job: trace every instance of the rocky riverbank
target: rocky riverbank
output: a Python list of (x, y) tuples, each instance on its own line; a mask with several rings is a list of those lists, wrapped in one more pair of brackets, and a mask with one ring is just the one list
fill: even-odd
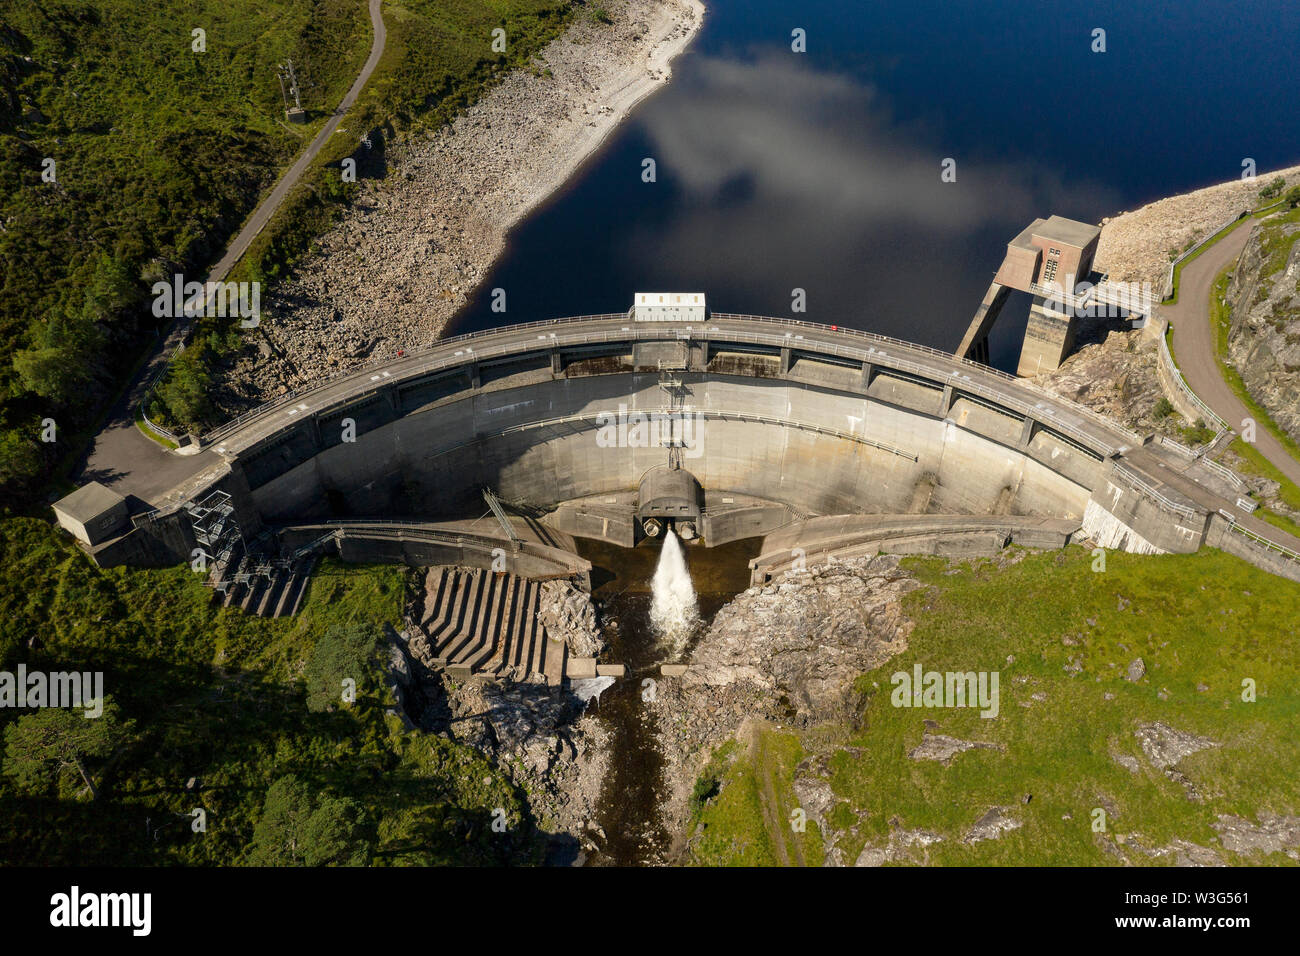
[(248, 347), (228, 375), (218, 401), (228, 413), (237, 411), (375, 358), (430, 344), (462, 306), (503, 250), (508, 231), (563, 183), (640, 100), (670, 79), (670, 60), (688, 44), (701, 25), (704, 7), (696, 0), (606, 0), (607, 22), (584, 15), (537, 57), (532, 70), (517, 70), (448, 126), (388, 147), (386, 179), (364, 182), (359, 199), (288, 280), (263, 295), (263, 338)]
[(714, 749), (738, 732), (747, 721), (770, 720), (802, 727), (854, 721), (862, 709), (853, 686), (857, 677), (905, 650), (912, 625), (903, 613), (900, 598), (921, 585), (900, 567), (897, 556), (879, 556), (814, 567), (767, 586), (750, 588), (721, 610), (690, 656), (688, 672), (680, 679), (662, 678), (653, 702), (670, 791), (662, 812), (668, 832), (681, 834), (689, 815), (689, 799), (695, 782)]

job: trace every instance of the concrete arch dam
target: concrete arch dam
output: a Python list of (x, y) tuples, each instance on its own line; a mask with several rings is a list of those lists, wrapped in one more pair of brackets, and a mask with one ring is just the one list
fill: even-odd
[[(281, 399), (205, 435), (191, 475), (132, 519), (132, 528), (89, 549), (102, 564), (187, 561), (197, 543), (195, 511), (219, 506), (245, 544), (271, 532), (297, 547), (324, 526), (363, 540), (367, 521), (386, 524), (390, 544), (394, 517), (437, 535), (438, 525), (483, 512), (484, 487), (529, 520), (501, 516), (501, 541), (544, 558), (572, 534), (628, 545), (668, 524), (708, 545), (782, 530), (772, 543), (787, 551), (807, 543), (817, 555), (901, 541), (918, 550), (939, 548), (944, 535), (1061, 545), (1080, 529), (1103, 546), (1144, 552), (1187, 551), (1226, 540), (1248, 553), (1255, 543), (1216, 526), (1249, 516), (1237, 507), (1231, 478), (1180, 447), (1150, 441), (1063, 399), (969, 360), (886, 337), (791, 320), (713, 313), (694, 320), (638, 321), (632, 312), (534, 323), (452, 339)], [(460, 540), (461, 558), (482, 563), (491, 549)], [(412, 559), (388, 543), (371, 555)], [(530, 528), (529, 541), (510, 532), (511, 521)], [(780, 567), (783, 560), (768, 554), (757, 566)]]

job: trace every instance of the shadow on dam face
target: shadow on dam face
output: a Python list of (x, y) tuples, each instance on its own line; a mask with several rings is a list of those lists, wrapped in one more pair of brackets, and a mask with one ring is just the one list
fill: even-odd
[[(682, 373), (688, 407), (667, 411), (658, 374), (625, 373), (513, 383), (503, 378), (495, 390), (452, 394), (321, 450), (256, 448), (236, 463), (248, 480), (252, 501), (266, 524), (326, 517), (462, 518), (483, 513), (480, 489), (488, 486), (505, 502), (540, 514), (577, 501), (591, 521), (564, 526), (569, 533), (600, 537), (593, 524), (612, 517), (604, 511), (632, 513), (643, 476), (673, 459), (697, 478), (705, 493), (704, 513), (739, 509), (743, 497), (787, 507), (792, 515), (914, 512), (920, 484), (925, 484), (924, 509), (927, 513), (1081, 516), (1101, 468), (1101, 459), (1043, 430), (1025, 440), (1022, 420), (982, 404), (957, 398), (944, 414), (942, 389), (879, 375), (864, 395), (783, 380)], [(704, 536), (709, 543), (746, 535), (744, 526)], [(689, 429), (689, 444), (672, 438)], [(750, 535), (772, 528), (760, 523)]]

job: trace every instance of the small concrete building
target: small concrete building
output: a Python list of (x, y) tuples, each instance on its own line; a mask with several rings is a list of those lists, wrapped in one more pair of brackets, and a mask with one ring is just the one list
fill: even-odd
[(92, 481), (52, 505), (59, 525), (67, 530), (82, 543), (88, 546), (94, 546), (125, 531), (128, 525), (128, 510), (125, 498), (98, 482)]
[(959, 356), (988, 363), (988, 335), (1011, 290), (1031, 293), (1033, 299), (1017, 371), (1022, 377), (1056, 369), (1073, 346), (1077, 316), (1070, 300), (1060, 300), (1044, 294), (1048, 289), (1073, 297), (1079, 284), (1090, 280), (1093, 262), (1100, 236), (1100, 227), (1054, 215), (1046, 219), (1037, 218), (1008, 244), (1006, 254), (957, 352)]
[(632, 317), (636, 321), (704, 321), (707, 313), (704, 293), (653, 293), (639, 292), (635, 293)]

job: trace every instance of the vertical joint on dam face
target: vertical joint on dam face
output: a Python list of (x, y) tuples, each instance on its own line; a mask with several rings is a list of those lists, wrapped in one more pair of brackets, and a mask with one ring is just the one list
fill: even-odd
[(1018, 443), (1018, 447), (1023, 450), (1028, 448), (1037, 427), (1037, 423), (1035, 419), (1027, 416), (1022, 423), (1022, 428)]

